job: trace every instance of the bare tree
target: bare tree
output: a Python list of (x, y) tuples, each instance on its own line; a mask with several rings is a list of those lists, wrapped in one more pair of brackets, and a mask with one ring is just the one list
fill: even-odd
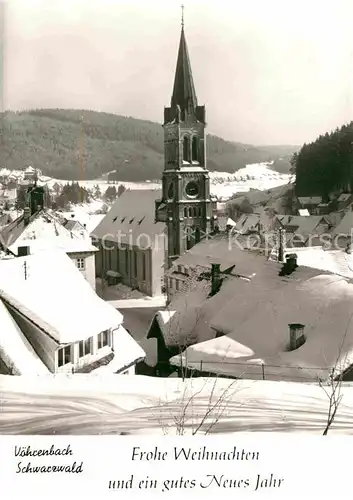
[[(225, 413), (230, 408), (229, 404), (233, 396), (243, 388), (239, 386), (239, 380), (236, 379), (227, 381), (226, 387), (222, 387), (218, 375), (217, 376), (199, 380), (203, 380), (201, 387), (194, 390), (193, 385), (195, 379), (191, 377), (183, 381), (183, 389), (179, 397), (173, 401), (161, 402), (158, 408), (159, 414), (159, 420), (164, 434), (169, 434), (169, 428), (175, 429), (177, 435), (184, 435), (190, 430), (192, 435), (200, 434), (210, 434)], [(171, 423), (168, 425), (165, 420), (165, 415), (167, 415)], [(202, 392), (207, 392), (209, 397), (202, 397)], [(209, 383), (212, 386), (208, 389)]]
[(327, 435), (335, 419), (338, 409), (343, 397), (341, 393), (343, 378), (348, 359), (348, 350), (345, 354), (343, 359), (341, 359), (342, 353), (344, 349), (344, 345), (353, 317), (353, 311), (351, 314), (341, 342), (339, 350), (334, 367), (332, 368), (327, 380), (325, 381), (319, 378), (319, 385), (325, 393), (328, 399), (328, 407), (326, 424), (323, 435)]

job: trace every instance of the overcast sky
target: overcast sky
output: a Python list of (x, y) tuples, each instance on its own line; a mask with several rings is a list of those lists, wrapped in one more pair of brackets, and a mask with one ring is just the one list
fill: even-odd
[[(208, 117), (208, 131), (226, 139), (255, 144), (301, 144), (315, 139), (317, 135), (353, 119), (353, 0), (184, 0), (186, 34), (199, 104), (206, 104)], [(172, 89), (180, 31), (181, 0), (9, 0), (6, 16), (4, 102), (7, 109), (23, 109), (43, 107), (83, 108), (116, 113), (162, 122), (164, 105), (169, 105)]]

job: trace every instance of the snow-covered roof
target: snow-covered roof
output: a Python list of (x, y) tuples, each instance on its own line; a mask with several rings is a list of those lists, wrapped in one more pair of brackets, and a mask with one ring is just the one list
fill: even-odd
[(93, 252), (97, 251), (90, 241), (78, 236), (64, 227), (56, 217), (48, 211), (40, 211), (31, 218), (29, 223), (25, 226), (23, 216), (13, 223), (14, 227), (10, 226), (6, 227), (3, 233), (4, 242), (8, 247), (10, 251), (17, 255), (19, 246), (29, 246), (32, 253), (49, 249), (61, 249), (68, 253)]
[[(180, 409), (185, 407), (185, 433), (191, 433), (205, 415), (205, 410), (225, 396), (228, 402), (224, 412), (219, 412), (219, 406), (211, 416), (211, 421), (218, 420), (211, 429), (211, 433), (266, 432), (306, 433), (321, 436), (327, 424), (328, 399), (323, 389), (316, 384), (286, 382), (239, 380), (235, 382), (225, 378), (211, 379), (199, 378), (189, 379), (136, 376), (111, 375), (102, 377), (101, 373), (92, 374), (58, 375), (49, 375), (45, 377), (22, 377), (0, 376), (0, 384), (2, 396), (2, 410), (0, 414), (0, 425), (3, 433), (17, 435), (28, 432), (28, 422), (30, 418), (32, 434), (82, 434), (83, 430), (86, 435), (130, 433), (135, 434), (164, 435), (167, 429), (169, 435), (177, 434), (176, 423), (180, 417)], [(341, 391), (342, 399), (328, 434), (353, 435), (353, 386), (343, 384)], [(83, 401), (85, 405), (82, 413)]]
[(1, 300), (0, 301), (0, 358), (10, 371), (11, 375), (45, 375), (50, 372), (38, 356)]
[(135, 244), (148, 248), (156, 244), (159, 245), (163, 242), (157, 240), (157, 237), (164, 236), (165, 224), (160, 222), (155, 222), (155, 203), (161, 196), (161, 190), (127, 190), (117, 199), (109, 211), (91, 234), (92, 238), (105, 240), (136, 245)]
[(339, 196), (337, 201), (340, 202), (348, 201), (352, 196), (352, 194), (348, 193), (343, 193)]
[[(184, 354), (189, 366), (200, 368), (200, 360), (217, 373), (254, 378), (262, 378), (262, 364), (265, 365), (266, 378), (310, 379), (314, 380), (334, 366), (339, 358), (339, 369), (344, 370), (353, 363), (353, 285), (350, 280), (331, 274), (300, 267), (290, 276), (286, 278), (279, 277), (275, 263), (267, 262), (261, 271), (249, 281), (231, 278), (224, 282), (218, 294), (224, 297), (225, 306), (218, 309), (209, 325), (216, 331), (226, 335), (223, 339), (219, 338), (189, 347)], [(306, 342), (299, 348), (293, 351), (288, 351), (289, 339), (289, 326), (292, 322), (305, 325)]]
[(175, 260), (172, 267), (169, 272), (173, 272), (178, 266), (203, 267), (210, 269), (212, 263), (219, 264), (224, 268), (236, 264), (235, 272), (245, 276), (250, 276), (255, 272), (257, 267), (262, 265), (263, 258), (261, 258), (253, 252), (246, 250), (242, 250), (238, 243), (242, 242), (236, 238), (233, 239), (226, 236), (219, 235), (209, 239), (205, 239), (195, 245), (189, 250)]
[(116, 328), (122, 323), (123, 317), (112, 305), (100, 299), (69, 257), (61, 250), (51, 250), (47, 252), (39, 252), (33, 255), (0, 261), (0, 297), (38, 325), (60, 344), (70, 343), (88, 338), (110, 328)]
[(353, 212), (351, 211), (346, 213), (342, 219), (338, 224), (334, 230), (333, 232), (333, 236), (351, 236), (353, 228)]
[(298, 197), (299, 202), (303, 205), (317, 205), (322, 202), (322, 197), (318, 196), (313, 196), (309, 197)]
[[(304, 266), (329, 272), (352, 279), (353, 279), (353, 254), (350, 254), (342, 250), (326, 250), (319, 246), (314, 246), (315, 247), (289, 248), (285, 248), (284, 255), (295, 252), (297, 256), (297, 264), (300, 266)], [(276, 247), (271, 254), (271, 259), (276, 261), (278, 250)]]
[(310, 214), (308, 210), (309, 209), (299, 209), (298, 211), (300, 216), (310, 216)]

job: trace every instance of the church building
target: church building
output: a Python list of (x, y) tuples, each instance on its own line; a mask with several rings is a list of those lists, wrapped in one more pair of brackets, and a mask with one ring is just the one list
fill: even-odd
[(170, 106), (164, 109), (164, 140), (165, 162), (162, 181), (162, 198), (156, 201), (156, 222), (166, 222), (168, 238), (168, 268), (173, 261), (204, 238), (208, 238), (215, 230), (216, 212), (216, 204), (210, 197), (210, 179), (206, 159), (206, 113), (205, 106), (198, 105), (184, 29), (184, 23), (182, 18), (182, 27), (172, 96)]

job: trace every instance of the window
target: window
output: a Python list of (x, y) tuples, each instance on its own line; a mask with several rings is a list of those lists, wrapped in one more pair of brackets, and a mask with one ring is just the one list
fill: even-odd
[(138, 266), (137, 259), (137, 251), (135, 250), (133, 254), (134, 256), (134, 276), (136, 279), (137, 275)]
[(91, 352), (92, 338), (92, 336), (84, 341), (80, 341), (79, 344), (79, 356), (80, 358), (92, 353)]
[(184, 209), (184, 217), (187, 218), (188, 216), (188, 210), (186, 206)]
[(192, 161), (198, 162), (198, 139), (195, 135), (192, 140)]
[(57, 363), (59, 368), (60, 367), (63, 366), (69, 363), (71, 363), (71, 345), (69, 345), (62, 348), (61, 348), (57, 351), (58, 359)]
[(108, 330), (101, 332), (98, 336), (98, 349), (100, 349), (106, 346), (110, 345), (110, 339), (109, 330)]
[(147, 268), (146, 262), (147, 258), (145, 253), (143, 253), (142, 256), (142, 280), (145, 281), (146, 281), (146, 266)]
[(187, 162), (190, 162), (190, 144), (189, 139), (186, 135), (183, 140), (183, 160)]
[(80, 270), (84, 270), (85, 268), (85, 259), (83, 258), (77, 258), (76, 261), (76, 267)]

